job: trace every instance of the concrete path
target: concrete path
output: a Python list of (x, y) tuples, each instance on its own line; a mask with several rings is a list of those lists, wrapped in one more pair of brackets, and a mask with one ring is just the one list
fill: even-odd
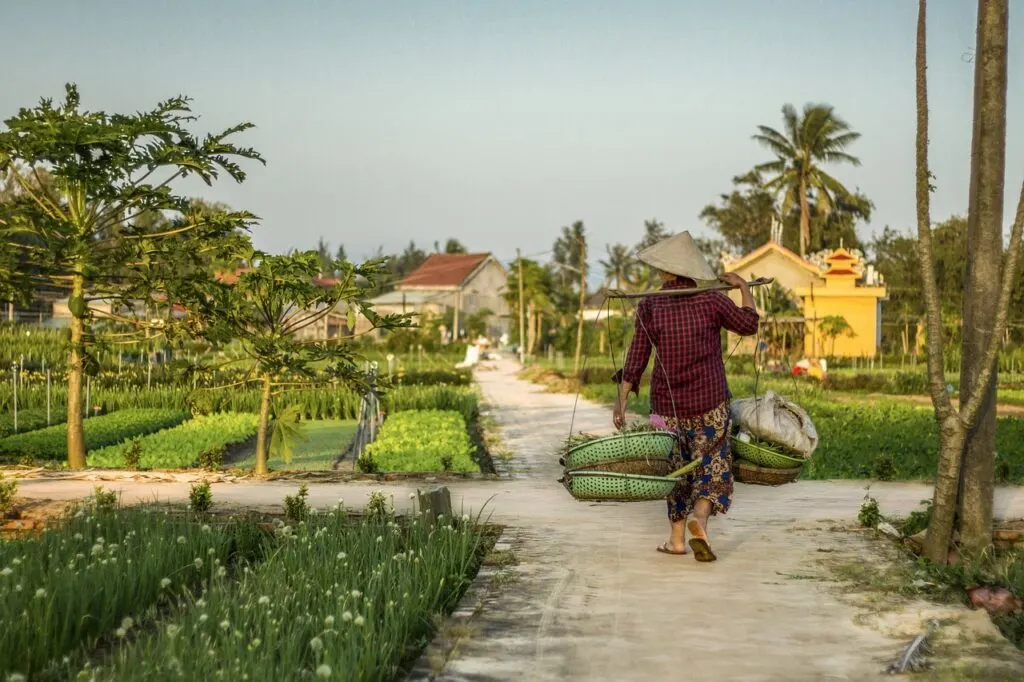
[[(575, 502), (556, 480), (561, 474), (555, 450), (568, 433), (574, 397), (548, 393), (514, 378), (515, 365), (506, 363), (477, 374), (483, 393), (514, 457), (509, 463), (513, 475), (501, 481), (469, 481), (451, 485), (454, 505), (490, 514), (508, 527), (517, 563), (507, 584), (496, 590), (475, 622), (476, 634), (462, 643), (439, 680), (613, 681), (670, 679), (769, 680), (875, 680), (909, 638), (895, 640), (861, 624), (863, 611), (829, 584), (801, 579), (818, 572), (821, 557), (868, 551), (856, 534), (831, 530), (836, 523), (854, 520), (865, 491), (860, 482), (803, 482), (778, 488), (738, 485), (731, 514), (713, 520), (710, 528), (719, 562), (700, 565), (691, 558), (659, 555), (653, 549), (668, 537), (664, 503), (588, 504)], [(277, 507), (299, 484), (247, 482), (213, 485), (216, 503)], [(329, 506), (342, 497), (349, 506), (361, 506), (373, 489), (391, 491), (400, 510), (408, 507), (408, 495), (416, 485), (310, 484), (310, 502)], [(871, 490), (885, 513), (908, 513), (931, 493), (928, 484), (875, 484)], [(104, 485), (121, 490), (125, 501), (186, 498), (187, 483), (123, 483)], [(89, 494), (92, 483), (24, 480), (19, 491), (30, 498), (69, 499)], [(581, 400), (576, 409), (575, 430), (611, 432), (609, 409)], [(1024, 518), (1024, 489), (1004, 488), (997, 491), (997, 516)]]

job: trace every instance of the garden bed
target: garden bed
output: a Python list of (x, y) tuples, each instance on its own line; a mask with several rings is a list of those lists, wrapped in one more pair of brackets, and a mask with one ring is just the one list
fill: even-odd
[[(253, 414), (222, 413), (214, 415), (199, 416), (179, 425), (140, 438), (136, 441), (127, 441), (87, 453), (88, 466), (112, 468), (179, 469), (206, 465), (205, 468), (220, 468), (226, 449), (250, 441), (257, 432), (257, 417)], [(133, 456), (138, 458), (135, 462), (130, 461)], [(203, 462), (204, 454), (209, 461)]]
[(465, 473), (480, 471), (480, 464), (473, 459), (476, 448), (469, 436), (466, 421), (461, 413), (450, 410), (409, 410), (392, 414), (384, 423), (376, 441), (370, 445), (356, 463), (358, 468), (368, 473), (385, 472), (421, 472), (436, 471)]
[[(167, 409), (131, 409), (85, 419), (83, 426), (86, 450), (90, 451), (121, 443), (129, 439), (145, 435), (178, 425), (188, 420), (190, 416), (187, 412)], [(18, 461), (24, 458), (61, 461), (67, 458), (67, 426), (62, 424), (0, 439), (0, 461)]]
[[(97, 681), (148, 678), (217, 679), (222, 675), (247, 680), (330, 679), (397, 680), (421, 651), (436, 617), (453, 610), (493, 540), (493, 533), (468, 521), (445, 520), (440, 532), (432, 532), (422, 520), (395, 519), (381, 496), (358, 519), (339, 510), (315, 515), (292, 499), (291, 520), (305, 520), (293, 527), (277, 520), (268, 536), (265, 519), (250, 515), (219, 522), (214, 518), (136, 510), (93, 511), (58, 524), (42, 537), (0, 543), (0, 566), (12, 566), (12, 572), (0, 575), (0, 591), (20, 583), (22, 588), (0, 605), (0, 679), (16, 674), (74, 679), (79, 673)], [(59, 554), (59, 560), (42, 566), (43, 557)], [(129, 559), (138, 570), (124, 571)]]

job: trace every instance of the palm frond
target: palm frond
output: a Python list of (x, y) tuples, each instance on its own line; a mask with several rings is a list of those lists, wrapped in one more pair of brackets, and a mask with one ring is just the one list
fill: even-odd
[(753, 135), (753, 139), (769, 149), (778, 156), (784, 158), (794, 158), (796, 155), (796, 149), (790, 140), (773, 128), (766, 126), (757, 126), (761, 133)]
[(297, 444), (308, 440), (304, 423), (299, 420), (301, 407), (296, 405), (287, 408), (280, 412), (273, 422), (270, 445), (270, 452), (272, 456), (280, 455), (286, 464), (290, 464), (294, 453), (294, 449)]

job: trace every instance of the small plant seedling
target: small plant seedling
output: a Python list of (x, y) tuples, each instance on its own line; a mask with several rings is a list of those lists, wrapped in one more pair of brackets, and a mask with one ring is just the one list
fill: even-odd
[(124, 464), (126, 469), (134, 471), (139, 469), (142, 449), (140, 440), (136, 438), (131, 441), (124, 451)]
[(213, 501), (211, 487), (207, 480), (191, 486), (189, 496), (189, 507), (192, 512), (198, 514), (205, 514), (210, 510)]
[(365, 513), (368, 519), (375, 522), (380, 522), (384, 523), (393, 520), (394, 516), (394, 511), (393, 506), (389, 504), (386, 495), (381, 491), (372, 491), (369, 496), (369, 501), (365, 509)]
[(860, 507), (858, 515), (858, 521), (862, 527), (869, 528), (876, 528), (881, 521), (882, 517), (877, 500), (870, 496), (870, 492), (868, 490)]
[(97, 511), (112, 511), (116, 509), (118, 505), (118, 493), (114, 491), (105, 491), (102, 486), (96, 486), (90, 501)]
[(309, 518), (310, 508), (307, 501), (308, 495), (308, 486), (304, 484), (299, 487), (298, 493), (294, 496), (286, 496), (284, 499), (284, 510), (286, 519), (292, 522), (302, 522)]

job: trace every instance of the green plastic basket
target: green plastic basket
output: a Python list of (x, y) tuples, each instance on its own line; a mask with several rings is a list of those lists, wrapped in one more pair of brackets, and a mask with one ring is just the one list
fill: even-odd
[(676, 441), (675, 435), (667, 431), (651, 431), (634, 433), (616, 434), (584, 443), (573, 447), (560, 461), (568, 469), (573, 469), (610, 460), (649, 459), (669, 458)]
[(775, 452), (752, 443), (744, 442), (732, 436), (731, 440), (734, 456), (760, 466), (775, 469), (789, 469), (802, 466), (806, 460)]
[(565, 474), (561, 481), (573, 497), (582, 501), (610, 501), (633, 502), (662, 500), (668, 496), (679, 482), (679, 478), (592, 471), (577, 471)]

